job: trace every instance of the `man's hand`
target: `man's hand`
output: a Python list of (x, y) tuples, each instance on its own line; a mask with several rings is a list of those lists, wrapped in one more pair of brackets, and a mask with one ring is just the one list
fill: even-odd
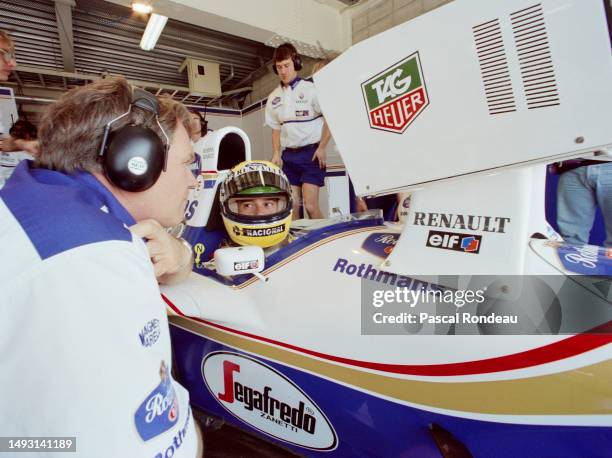
[(364, 201), (366, 200), (361, 197), (356, 197), (356, 212), (359, 212), (357, 213), (368, 211), (367, 203)]
[(275, 152), (272, 157), (271, 162), (279, 167), (281, 167), (281, 157), (280, 153), (277, 153)]
[(192, 253), (180, 240), (168, 234), (164, 228), (156, 221), (152, 219), (148, 219), (139, 222), (129, 228), (131, 232), (139, 237), (147, 239), (146, 246), (154, 268), (155, 275), (159, 283), (168, 284), (177, 282), (187, 277), (192, 268)]
[(312, 158), (312, 161), (314, 161), (316, 157), (317, 161), (318, 159), (319, 166), (322, 170), (326, 168), (326, 150), (320, 146), (319, 146), (315, 152)]
[(15, 151), (18, 149), (15, 144), (15, 140), (13, 137), (9, 136), (2, 136), (4, 137), (0, 137), (0, 151), (5, 152), (10, 152)]

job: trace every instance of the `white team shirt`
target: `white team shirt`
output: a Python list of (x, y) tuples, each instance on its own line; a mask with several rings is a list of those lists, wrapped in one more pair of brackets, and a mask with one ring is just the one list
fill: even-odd
[(311, 79), (302, 79), (298, 77), (286, 86), (280, 85), (272, 91), (267, 100), (265, 112), (265, 123), (273, 129), (281, 131), (281, 148), (294, 148), (320, 142), (324, 120), (316, 94), (316, 90)]
[(76, 453), (54, 453), (41, 451), (35, 456), (100, 458), (105, 457), (151, 458), (168, 456), (195, 458), (197, 444), (188, 392), (172, 379), (170, 337), (166, 312), (144, 242), (125, 228), (134, 222), (131, 217), (113, 196), (91, 175), (83, 173), (71, 176), (47, 170), (30, 169), (28, 162), (21, 162), (0, 193), (0, 314), (0, 354), (2, 373), (0, 380), (0, 430), (4, 436), (76, 436)]

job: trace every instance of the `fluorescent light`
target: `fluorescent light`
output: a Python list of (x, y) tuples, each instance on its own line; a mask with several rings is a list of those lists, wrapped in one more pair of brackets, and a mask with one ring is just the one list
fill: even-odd
[(152, 12), (152, 7), (150, 4), (138, 2), (133, 2), (131, 6), (133, 11), (137, 13), (144, 14), (148, 14)]
[(148, 51), (154, 48), (161, 33), (168, 19), (168, 17), (156, 14), (151, 14), (145, 30), (140, 43), (140, 47), (144, 50)]

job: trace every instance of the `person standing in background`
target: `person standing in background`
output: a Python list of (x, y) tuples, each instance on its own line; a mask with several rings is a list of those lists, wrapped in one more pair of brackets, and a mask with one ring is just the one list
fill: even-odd
[(195, 154), (195, 158), (192, 167), (193, 173), (197, 176), (202, 169), (203, 159), (204, 139), (208, 132), (208, 123), (205, 118), (198, 110), (191, 108), (189, 111), (192, 132), (191, 133), (190, 138)]
[[(15, 47), (12, 38), (4, 31), (0, 29), (0, 82), (8, 81), (10, 74), (16, 67)], [(38, 141), (34, 139), (28, 140), (17, 138), (10, 135), (0, 137), (0, 152), (25, 152), (35, 156), (38, 151)], [(6, 133), (0, 131), (0, 136)], [(9, 160), (5, 156), (4, 160)]]
[(324, 186), (326, 163), (326, 149), (330, 136), (329, 130), (324, 120), (318, 101), (315, 88), (311, 78), (305, 79), (300, 78), (297, 73), (302, 67), (301, 59), (294, 46), (289, 43), (284, 43), (275, 50), (273, 61), (273, 71), (279, 76), (280, 84), (268, 97), (265, 114), (266, 124), (272, 128), (272, 137), (273, 153), (271, 162), (281, 167), (292, 186), (294, 219), (300, 218), (300, 204), (303, 198), (305, 210), (310, 218), (318, 219), (323, 217), (319, 205), (319, 188)]
[[(17, 165), (23, 160), (33, 160), (35, 157), (26, 151), (0, 151), (0, 189), (8, 179)], [(10, 138), (14, 140), (14, 143), (29, 142), (37, 142), (37, 131), (35, 126), (26, 120), (19, 120), (10, 128), (9, 132)]]
[(15, 49), (13, 40), (11, 38), (5, 31), (1, 30), (0, 31), (0, 81), (7, 81), (11, 73), (16, 67)]
[(598, 205), (600, 209), (604, 220), (606, 237), (603, 244), (606, 248), (612, 247), (612, 161), (584, 159), (575, 159), (554, 164), (554, 171), (560, 175), (557, 190), (557, 224), (561, 235), (567, 243), (578, 245), (588, 244), (595, 217), (595, 212)]

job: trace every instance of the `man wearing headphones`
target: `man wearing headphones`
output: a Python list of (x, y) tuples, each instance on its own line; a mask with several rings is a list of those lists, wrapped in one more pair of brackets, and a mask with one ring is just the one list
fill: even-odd
[(311, 219), (323, 218), (318, 204), (319, 190), (324, 184), (326, 161), (326, 149), (330, 134), (321, 112), (312, 79), (302, 79), (296, 74), (302, 67), (301, 58), (292, 44), (286, 43), (279, 46), (275, 51), (273, 59), (273, 70), (279, 76), (280, 84), (268, 97), (265, 114), (267, 125), (272, 128), (272, 136), (273, 154), (271, 162), (280, 166), (282, 148), (282, 168), (291, 183), (293, 196), (293, 217), (298, 220), (300, 203), (303, 197), (305, 209)]
[(112, 78), (73, 89), (47, 108), (39, 127), (40, 152), (35, 163), (22, 161), (0, 192), (0, 243), (5, 253), (0, 259), (0, 350), (4, 374), (0, 381), (0, 431), (7, 436), (76, 437), (76, 456), (91, 457), (196, 457), (198, 440), (187, 391), (173, 379), (169, 331), (165, 305), (155, 277), (190, 270), (191, 252), (178, 241), (160, 235), (159, 229), (175, 225), (182, 220), (189, 187), (197, 184), (190, 170), (193, 154), (189, 138), (190, 125), (188, 112), (182, 104), (131, 88), (123, 78)]

